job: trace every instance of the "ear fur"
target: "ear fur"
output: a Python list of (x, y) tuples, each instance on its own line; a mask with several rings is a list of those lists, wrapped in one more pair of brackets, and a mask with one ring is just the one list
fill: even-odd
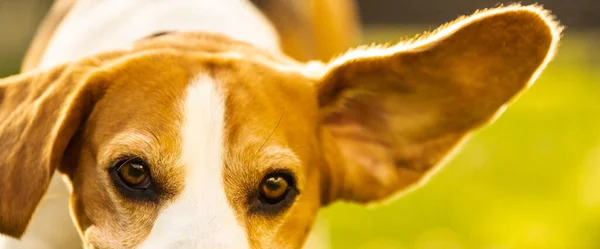
[(361, 202), (370, 202), (384, 200), (423, 181), (468, 134), (497, 117), (516, 96), (531, 85), (552, 57), (556, 49), (562, 27), (540, 6), (511, 6), (481, 11), (444, 26), (430, 35), (390, 47), (367, 47), (351, 51), (331, 61), (317, 88), (322, 122), (322, 138), (324, 144), (329, 184), (324, 194), (325, 202), (340, 199)]
[(47, 71), (34, 71), (0, 80), (0, 159), (0, 218), (0, 233), (19, 238), (24, 232), (38, 204), (46, 190), (55, 170), (61, 162), (63, 154), (71, 138), (92, 109), (93, 105), (105, 89), (102, 83), (94, 81), (91, 76), (97, 66), (93, 59), (84, 62), (74, 63), (59, 66)]

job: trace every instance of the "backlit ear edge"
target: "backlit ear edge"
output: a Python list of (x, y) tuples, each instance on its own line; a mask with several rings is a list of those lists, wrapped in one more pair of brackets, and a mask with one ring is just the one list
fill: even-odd
[(564, 28), (551, 12), (536, 4), (523, 6), (519, 4), (511, 4), (511, 5), (488, 9), (479, 10), (471, 15), (459, 17), (454, 21), (445, 24), (430, 32), (424, 33), (406, 41), (402, 41), (394, 45), (384, 44), (376, 44), (360, 46), (350, 50), (331, 60), (327, 65), (328, 71), (349, 61), (368, 58), (390, 56), (402, 52), (418, 50), (426, 47), (434, 43), (451, 35), (458, 30), (473, 22), (492, 16), (504, 14), (511, 12), (527, 12), (535, 15), (544, 21), (552, 34), (552, 40), (549, 52), (541, 68), (543, 69), (548, 62), (553, 58)]

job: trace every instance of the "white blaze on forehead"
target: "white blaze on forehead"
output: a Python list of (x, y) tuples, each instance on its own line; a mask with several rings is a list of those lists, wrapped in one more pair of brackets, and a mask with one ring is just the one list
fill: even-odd
[(156, 248), (183, 248), (187, 249), (210, 248), (233, 248), (238, 249), (249, 248), (248, 242), (244, 229), (235, 218), (233, 208), (229, 205), (226, 195), (222, 175), (223, 160), (224, 112), (223, 100), (215, 88), (214, 79), (205, 76), (197, 79), (188, 88), (184, 106), (185, 120), (182, 129), (182, 135), (183, 149), (181, 159), (184, 166), (185, 180), (183, 192), (160, 213), (149, 236), (139, 248), (145, 249)]

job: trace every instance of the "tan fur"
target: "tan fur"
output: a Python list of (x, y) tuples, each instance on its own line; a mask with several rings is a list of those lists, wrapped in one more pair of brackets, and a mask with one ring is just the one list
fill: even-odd
[[(319, 208), (337, 200), (372, 202), (387, 199), (422, 181), (465, 136), (492, 119), (518, 94), (529, 86), (552, 56), (559, 38), (559, 26), (536, 6), (510, 6), (477, 14), (449, 26), (446, 30), (413, 44), (403, 44), (387, 48), (374, 48), (341, 56), (328, 64), (306, 64), (219, 36), (195, 33), (175, 33), (140, 41), (130, 50), (109, 52), (66, 64), (44, 72), (34, 71), (0, 80), (0, 159), (0, 190), (0, 232), (17, 238), (22, 234), (55, 169), (65, 174), (73, 186), (71, 203), (78, 227), (87, 248), (128, 248), (139, 244), (148, 235), (157, 216), (185, 187), (178, 162), (181, 144), (178, 127), (183, 117), (180, 106), (186, 88), (195, 76), (202, 74), (218, 79), (216, 87), (225, 99), (225, 151), (223, 177), (227, 197), (253, 248), (301, 248)], [(120, 154), (135, 154), (149, 162), (155, 180), (162, 190), (156, 203), (138, 203), (121, 196), (109, 180), (107, 169)], [(289, 209), (275, 215), (263, 215), (249, 211), (252, 193), (257, 190), (264, 173), (274, 169), (287, 169), (296, 175), (299, 194)]]
[(252, 0), (265, 14), (271, 20), (280, 36), (282, 49), (289, 56), (300, 61), (307, 61), (316, 59), (327, 60), (346, 51), (350, 47), (357, 45), (361, 38), (361, 30), (357, 7), (354, 0), (315, 0), (293, 1), (269, 0)]

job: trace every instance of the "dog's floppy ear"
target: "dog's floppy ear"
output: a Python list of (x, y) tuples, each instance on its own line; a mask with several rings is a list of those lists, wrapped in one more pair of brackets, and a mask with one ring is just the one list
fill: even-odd
[(514, 5), (480, 12), (443, 27), (428, 37), (386, 48), (369, 48), (353, 51), (332, 61), (317, 86), (320, 108), (323, 148), (327, 166), (324, 170), (327, 182), (324, 192), (324, 203), (339, 199), (360, 202), (382, 201), (423, 181), (460, 142), (469, 133), (497, 117), (511, 100), (530, 85), (552, 57), (560, 36), (560, 28), (546, 12), (537, 6), (523, 6)]
[(36, 207), (45, 192), (53, 173), (60, 163), (64, 152), (71, 138), (92, 109), (94, 102), (100, 97), (104, 85), (92, 78), (96, 65), (94, 60), (90, 60), (58, 66), (46, 71), (33, 71), (0, 80), (0, 233), (19, 238), (23, 234)]

